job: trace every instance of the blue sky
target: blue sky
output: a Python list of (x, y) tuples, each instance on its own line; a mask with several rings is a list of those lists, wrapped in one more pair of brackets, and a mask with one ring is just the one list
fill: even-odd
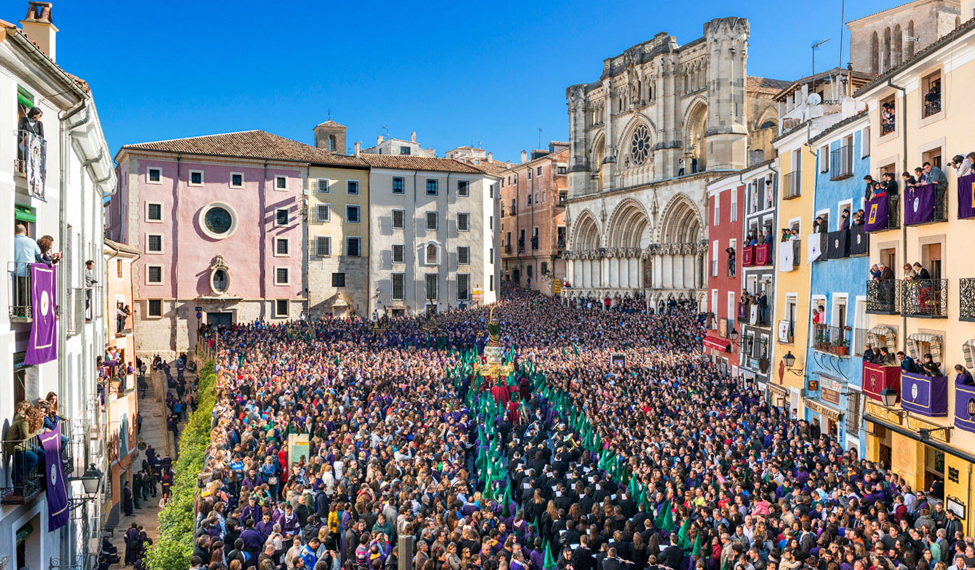
[[(807, 3), (766, 0), (721, 3), (713, 0), (618, 2), (412, 2), (382, 3), (364, 2), (149, 1), (55, 0), (59, 64), (91, 84), (110, 148), (115, 152), (122, 144), (258, 128), (311, 144), (313, 127), (329, 116), (348, 127), (348, 145), (357, 140), (371, 146), (386, 125), (392, 137), (405, 138), (417, 130), (419, 142), (442, 153), (456, 146), (479, 143), (500, 159), (517, 160), (519, 151), (536, 147), (539, 140), (567, 140), (566, 86), (598, 79), (603, 60), (664, 30), (684, 44), (701, 36), (705, 20), (734, 15), (751, 20), (748, 74), (790, 80), (810, 73), (810, 47), (815, 41), (832, 38), (817, 54), (817, 70), (839, 64), (840, 0)], [(847, 0), (846, 21), (894, 6), (899, 0)], [(0, 18), (16, 22), (26, 11), (26, 2), (6, 2)], [(843, 65), (849, 60), (849, 33), (844, 34)]]

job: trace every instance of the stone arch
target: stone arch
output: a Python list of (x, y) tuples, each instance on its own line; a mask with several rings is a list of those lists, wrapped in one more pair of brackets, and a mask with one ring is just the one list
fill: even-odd
[(596, 218), (589, 210), (585, 210), (574, 223), (573, 235), (572, 239), (571, 248), (580, 251), (589, 251), (598, 249), (602, 247), (601, 232)]
[(886, 73), (891, 67), (891, 57), (892, 41), (891, 28), (887, 27), (884, 32), (883, 47), (883, 51), (882, 56), (883, 60), (882, 64), (881, 73)]
[[(706, 130), (708, 107), (703, 98), (697, 96), (688, 107), (684, 115), (683, 126), (683, 140), (686, 158), (689, 163), (695, 158), (697, 162), (697, 171), (706, 170), (707, 158), (706, 146), (704, 138)], [(690, 164), (685, 164), (686, 172), (694, 172)]]
[(685, 193), (680, 193), (671, 199), (665, 207), (661, 219), (658, 236), (658, 242), (666, 244), (697, 244), (702, 238), (703, 219), (692, 201)]
[(607, 247), (626, 248), (646, 248), (650, 243), (651, 224), (650, 218), (642, 204), (630, 198), (621, 202), (614, 210), (609, 222), (606, 238)]
[(622, 135), (618, 140), (616, 147), (623, 158), (623, 162), (624, 168), (638, 166), (649, 166), (652, 161), (652, 151), (648, 150), (642, 162), (637, 164), (635, 158), (632, 154), (633, 150), (633, 136), (639, 127), (645, 126), (649, 132), (650, 138), (649, 144), (651, 148), (657, 142), (657, 134), (655, 126), (649, 118), (640, 113), (636, 113), (630, 119), (621, 131)]
[[(906, 59), (909, 59), (915, 55), (916, 42), (912, 41), (908, 41), (905, 49), (906, 51)], [(909, 20), (906, 29), (906, 34), (910, 37), (915, 38), (915, 28), (913, 20)]]
[(880, 58), (879, 51), (880, 48), (879, 43), (879, 36), (876, 30), (871, 35), (870, 50), (870, 65), (869, 72), (875, 74), (879, 74), (880, 65), (879, 56)]
[(894, 28), (892, 40), (892, 67), (898, 66), (902, 63), (903, 37), (902, 29), (899, 23)]
[(603, 161), (605, 157), (605, 140), (604, 133), (600, 132), (596, 137), (591, 148), (590, 159), (591, 166), (590, 170), (593, 180), (596, 192), (603, 190)]

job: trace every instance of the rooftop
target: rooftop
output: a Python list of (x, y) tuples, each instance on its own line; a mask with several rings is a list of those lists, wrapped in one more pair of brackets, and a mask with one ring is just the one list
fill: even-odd
[(423, 171), (452, 172), (475, 174), (487, 173), (486, 170), (466, 163), (451, 159), (442, 158), (392, 155), (361, 154), (361, 159), (374, 168), (380, 168)]
[(754, 92), (772, 94), (776, 94), (786, 87), (792, 84), (790, 81), (751, 76), (747, 76), (746, 90), (749, 92)]

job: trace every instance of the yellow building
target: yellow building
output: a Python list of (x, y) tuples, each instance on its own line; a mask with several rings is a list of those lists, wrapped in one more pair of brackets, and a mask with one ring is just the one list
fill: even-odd
[[(329, 315), (344, 317), (355, 314), (368, 319), (369, 293), (368, 289), (370, 220), (369, 211), (369, 165), (359, 157), (323, 152), (320, 160), (309, 165), (306, 192), (307, 263), (306, 280), (309, 314), (311, 318)], [(341, 140), (344, 144), (344, 127), (333, 123), (334, 127), (342, 131)], [(322, 128), (321, 124), (316, 130), (316, 140)], [(322, 136), (336, 136), (324, 132)]]
[[(894, 173), (899, 184), (899, 200), (887, 202), (892, 216), (887, 228), (872, 232), (870, 243), (870, 263), (882, 263), (893, 271), (895, 280), (868, 282), (869, 339), (893, 352), (903, 351), (920, 363), (924, 354), (931, 354), (947, 379), (916, 379), (896, 369), (882, 368), (870, 375), (864, 370), (864, 390), (868, 395), (866, 409), (867, 459), (880, 462), (918, 489), (944, 486), (945, 507), (958, 512), (969, 537), (974, 531), (972, 475), (975, 447), (975, 387), (955, 387), (955, 364), (971, 370), (975, 363), (975, 258), (972, 254), (975, 219), (965, 218), (960, 206), (974, 207), (972, 178), (960, 184), (951, 163), (953, 155), (965, 155), (975, 149), (970, 131), (975, 123), (975, 107), (970, 100), (975, 87), (975, 20), (969, 20), (913, 57), (860, 90), (856, 96), (870, 107), (871, 169), (876, 179), (886, 172)], [(912, 170), (926, 162), (945, 170), (946, 188), (906, 190), (899, 173)], [(931, 279), (905, 278), (904, 265), (918, 263)], [(962, 14), (973, 14), (970, 0), (962, 8)], [(888, 387), (887, 402), (880, 394)]]

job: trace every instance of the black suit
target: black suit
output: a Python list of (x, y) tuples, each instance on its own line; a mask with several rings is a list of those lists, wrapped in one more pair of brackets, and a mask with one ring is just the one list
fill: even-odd
[(574, 550), (571, 556), (571, 559), (573, 570), (595, 570), (595, 561), (589, 548), (584, 545), (580, 545), (580, 547)]
[(661, 552), (661, 557), (660, 562), (666, 566), (674, 570), (679, 570), (682, 561), (684, 557), (683, 549), (676, 545), (670, 545)]
[(610, 558), (608, 557), (603, 560), (602, 565), (602, 570), (621, 570), (621, 566), (620, 562), (618, 558)]

